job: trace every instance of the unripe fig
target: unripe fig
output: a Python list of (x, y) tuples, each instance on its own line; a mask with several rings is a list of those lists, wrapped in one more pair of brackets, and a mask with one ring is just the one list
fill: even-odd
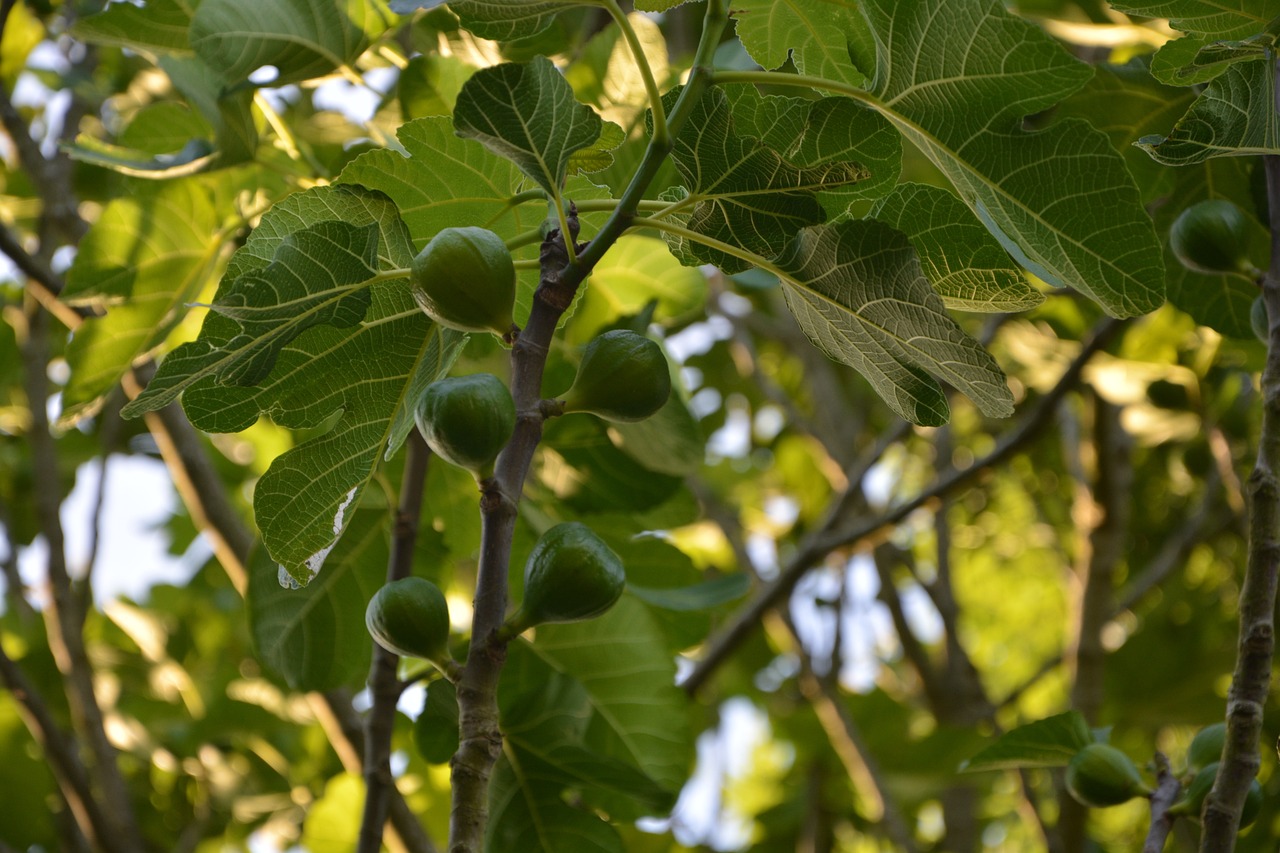
[(1092, 743), (1078, 751), (1067, 766), (1065, 781), (1067, 790), (1077, 801), (1086, 806), (1100, 808), (1121, 804), (1147, 791), (1136, 766), (1126, 754), (1108, 744)]
[(422, 310), (441, 325), (465, 332), (493, 332), (503, 337), (512, 330), (516, 275), (512, 258), (501, 237), (487, 229), (469, 226), (446, 228), (435, 235), (415, 258), (410, 269), (410, 280), (413, 296)]
[(1264, 300), (1260, 295), (1251, 303), (1250, 318), (1251, 328), (1258, 340), (1264, 343), (1269, 343), (1269, 320), (1267, 308)]
[(448, 609), (444, 595), (436, 585), (425, 579), (414, 576), (393, 581), (380, 588), (371, 599), (366, 610), (366, 625), (374, 640), (385, 649), (399, 655), (422, 658), (435, 662), (449, 661), (448, 642), (450, 625)]
[(625, 572), (620, 558), (587, 526), (578, 522), (567, 522), (555, 526), (546, 531), (534, 546), (526, 564), (524, 574), (524, 597), (519, 611), (508, 620), (508, 632), (513, 635), (537, 624), (587, 620), (603, 614), (619, 599), (625, 584)]
[(1204, 273), (1240, 273), (1254, 277), (1259, 273), (1248, 257), (1249, 223), (1247, 215), (1235, 204), (1224, 199), (1212, 199), (1199, 202), (1186, 209), (1176, 219), (1170, 229), (1170, 247), (1180, 262), (1189, 269)]
[(644, 336), (625, 330), (613, 330), (597, 336), (585, 348), (574, 384), (564, 398), (565, 412), (587, 412), (610, 421), (635, 422), (650, 417), (665, 404), (671, 392), (671, 383), (666, 360), (659, 345)]
[(433, 452), (450, 463), (466, 469), (481, 478), (491, 475), (495, 458), (512, 436), (516, 420), (515, 406), (509, 391), (499, 378), (491, 374), (481, 373), (439, 380), (427, 387), (418, 403), (415, 414), (418, 426), (427, 444)]
[[(1199, 820), (1206, 799), (1213, 786), (1220, 763), (1215, 761), (1201, 768), (1185, 790), (1182, 798), (1169, 809), (1169, 813), (1185, 815)], [(1263, 793), (1260, 783), (1253, 779), (1241, 810), (1240, 829), (1249, 826), (1256, 820), (1263, 802)]]
[(1192, 772), (1196, 772), (1209, 765), (1220, 761), (1226, 737), (1226, 722), (1219, 722), (1200, 729), (1194, 737), (1188, 748), (1186, 759), (1187, 769)]

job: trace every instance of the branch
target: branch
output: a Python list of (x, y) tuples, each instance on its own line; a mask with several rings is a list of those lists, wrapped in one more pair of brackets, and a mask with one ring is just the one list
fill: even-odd
[(1149, 830), (1142, 849), (1142, 853), (1162, 853), (1175, 821), (1175, 816), (1168, 815), (1168, 810), (1178, 798), (1182, 790), (1181, 784), (1171, 772), (1168, 760), (1162, 753), (1157, 752), (1154, 757), (1157, 770), (1156, 775), (1156, 788), (1151, 797), (1151, 821)]
[(33, 500), (40, 530), (48, 547), (48, 579), (51, 599), (45, 615), (50, 647), (66, 682), (67, 694), (78, 733), (87, 741), (93, 760), (92, 771), (103, 801), (104, 836), (121, 850), (142, 850), (142, 838), (129, 796), (127, 785), (118, 765), (116, 751), (106, 735), (104, 717), (94, 690), (94, 672), (85, 648), (82, 630), (83, 611), (74, 592), (66, 563), (63, 531), (60, 515), (61, 502), (58, 456), (47, 415), (48, 386), (47, 367), (50, 356), (47, 337), (47, 315), (34, 309), (27, 312), (26, 339), (21, 346), (31, 422), (27, 437), (31, 448), (34, 471)]
[[(391, 799), (391, 793), (396, 787), (390, 764), (391, 746), (397, 703), (401, 694), (401, 688), (397, 675), (398, 656), (374, 643), (368, 686), (372, 699), (372, 706), (365, 720), (364, 774), (366, 793), (357, 849), (358, 853), (376, 853), (380, 850)], [(387, 571), (387, 583), (409, 577), (412, 573), (413, 557), (422, 509), (426, 475), (430, 452), (417, 429), (412, 429), (406, 441), (406, 453), (399, 506), (396, 514), (394, 531)]]
[(581, 283), (630, 224), (645, 191), (670, 153), (672, 142), (710, 82), (713, 54), (727, 20), (725, 0), (708, 0), (703, 32), (690, 77), (668, 117), (669, 138), (651, 140), (617, 207), (582, 252), (573, 252), (578, 226), (576, 209), (570, 209), (569, 232), (552, 231), (543, 242), (540, 257), (541, 278), (527, 324), (512, 347), (511, 391), (518, 419), (513, 437), (497, 459), (494, 476), (481, 483), (481, 547), (473, 611), (471, 644), (457, 684), (460, 744), (452, 762), (452, 799), (449, 846), (451, 853), (480, 853), (488, 822), (488, 792), (490, 776), (502, 749), (496, 693), (507, 645), (500, 631), (506, 614), (508, 569), (517, 508), (532, 459), (542, 434), (541, 386), (545, 362), (560, 318), (569, 307)]
[(1227, 703), (1227, 735), (1222, 761), (1212, 790), (1205, 801), (1201, 853), (1228, 853), (1234, 849), (1242, 807), (1250, 786), (1260, 767), (1259, 741), (1264, 707), (1268, 696), (1274, 645), (1274, 616), (1280, 548), (1280, 155), (1263, 155), (1270, 208), (1272, 255), (1270, 268), (1262, 280), (1262, 297), (1266, 306), (1269, 325), (1267, 355), (1261, 383), (1263, 409), (1257, 459), (1248, 483), (1250, 537), (1247, 564), (1239, 600), (1240, 630), (1236, 665)]
[(78, 831), (89, 844), (108, 850), (117, 850), (114, 840), (107, 833), (111, 826), (102, 813), (101, 807), (92, 794), (87, 771), (65, 733), (60, 729), (44, 698), (0, 645), (0, 681), (14, 700), (26, 726), (46, 757), (63, 797), (72, 813)]
[[(917, 510), (967, 486), (1028, 444), (1050, 423), (1056, 407), (1068, 391), (1077, 384), (1084, 368), (1092, 356), (1109, 344), (1126, 322), (1119, 320), (1106, 320), (1097, 328), (1055, 386), (1041, 398), (1020, 426), (1004, 436), (993, 451), (964, 470), (953, 469), (920, 494), (878, 517), (846, 529), (838, 529), (842, 513), (833, 513), (822, 526), (804, 540), (780, 575), (738, 613), (724, 630), (707, 644), (707, 651), (681, 685), (693, 695), (759, 624), (765, 612), (782, 603), (807, 571), (836, 549), (852, 547), (873, 539), (902, 521)], [(850, 491), (836, 509), (854, 497)]]

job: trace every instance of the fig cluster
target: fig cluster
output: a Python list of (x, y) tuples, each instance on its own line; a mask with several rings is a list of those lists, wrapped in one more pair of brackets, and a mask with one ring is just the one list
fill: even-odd
[[(1081, 749), (1073, 756), (1066, 769), (1065, 786), (1070, 795), (1081, 804), (1093, 808), (1103, 808), (1122, 804), (1136, 797), (1152, 795), (1152, 789), (1144, 782), (1136, 765), (1125, 753), (1105, 743), (1091, 743)], [(1180, 777), (1183, 787), (1180, 797), (1167, 811), (1168, 815), (1199, 819), (1218, 772), (1227, 732), (1225, 722), (1203, 727), (1194, 737), (1187, 751), (1184, 772)], [(1254, 779), (1246, 796), (1240, 819), (1241, 828), (1251, 825), (1257, 818), (1263, 803), (1263, 791), (1258, 781)]]

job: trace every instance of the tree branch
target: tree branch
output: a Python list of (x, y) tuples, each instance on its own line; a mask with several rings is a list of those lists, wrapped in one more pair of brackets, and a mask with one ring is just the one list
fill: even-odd
[[(1097, 328), (1055, 386), (1042, 397), (1020, 426), (1004, 436), (993, 451), (964, 470), (953, 469), (920, 494), (877, 517), (842, 529), (843, 513), (833, 512), (821, 526), (803, 542), (775, 580), (757, 593), (754, 599), (736, 615), (724, 629), (707, 643), (705, 653), (681, 685), (693, 695), (759, 624), (765, 612), (783, 602), (806, 572), (836, 549), (852, 547), (874, 539), (919, 509), (970, 484), (1028, 444), (1051, 422), (1053, 412), (1065, 394), (1078, 383), (1084, 367), (1092, 357), (1110, 343), (1126, 322), (1119, 320), (1106, 320)], [(849, 491), (836, 509), (855, 498)]]
[[(401, 686), (397, 677), (398, 656), (374, 642), (368, 687), (373, 701), (365, 721), (364, 774), (366, 793), (357, 849), (358, 853), (377, 853), (381, 847), (391, 799), (391, 793), (396, 787), (390, 764), (391, 746), (397, 703), (401, 694)], [(430, 452), (418, 431), (412, 429), (405, 443), (406, 451), (399, 507), (396, 514), (393, 537), (387, 571), (387, 583), (409, 577), (412, 573), (413, 558), (422, 509), (425, 483)]]
[[(1261, 384), (1263, 409), (1257, 459), (1248, 483), (1250, 537), (1247, 564), (1239, 600), (1240, 630), (1236, 665), (1227, 702), (1227, 736), (1220, 768), (1203, 810), (1202, 853), (1228, 853), (1234, 849), (1241, 811), (1251, 783), (1260, 768), (1259, 740), (1264, 707), (1268, 697), (1274, 644), (1274, 616), (1280, 548), (1280, 155), (1263, 155), (1269, 201), (1272, 254), (1271, 264), (1261, 283), (1268, 318), (1268, 348)], [(1275, 75), (1280, 79), (1280, 62)]]
[(1162, 853), (1176, 819), (1168, 814), (1168, 809), (1175, 803), (1182, 791), (1182, 786), (1176, 777), (1171, 773), (1168, 758), (1158, 751), (1154, 757), (1157, 770), (1156, 775), (1156, 787), (1150, 799), (1151, 818), (1150, 827), (1142, 849), (1142, 853)]
[(94, 690), (94, 671), (87, 654), (82, 633), (83, 613), (68, 572), (60, 513), (62, 499), (59, 484), (57, 452), (47, 416), (48, 382), (46, 371), (50, 356), (47, 337), (48, 316), (35, 308), (27, 312), (26, 339), (21, 346), (31, 422), (28, 437), (35, 472), (33, 496), (39, 526), (48, 548), (47, 568), (50, 596), (46, 619), (49, 641), (57, 663), (66, 680), (67, 694), (78, 734), (86, 740), (93, 758), (92, 777), (103, 799), (104, 835), (121, 850), (142, 850), (141, 836), (124, 778), (117, 763), (116, 751), (106, 735), (104, 717)]

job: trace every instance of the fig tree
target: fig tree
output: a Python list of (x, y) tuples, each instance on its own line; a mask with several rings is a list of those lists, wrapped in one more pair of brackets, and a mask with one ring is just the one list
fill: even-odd
[(422, 310), (441, 325), (465, 332), (492, 332), (504, 337), (512, 330), (516, 277), (513, 260), (501, 237), (487, 229), (469, 226), (446, 228), (437, 233), (414, 259), (410, 269), (410, 283), (413, 295)]
[(1186, 267), (1194, 271), (1213, 274), (1236, 273), (1256, 277), (1259, 273), (1248, 257), (1249, 223), (1247, 215), (1235, 204), (1225, 199), (1211, 199), (1196, 203), (1183, 211), (1170, 228), (1170, 247), (1177, 258)]
[(439, 663), (449, 662), (448, 642), (450, 625), (448, 609), (444, 595), (437, 586), (426, 579), (414, 576), (393, 581), (380, 588), (371, 599), (366, 610), (366, 625), (374, 640), (385, 649), (399, 655), (422, 658)]
[(418, 402), (415, 414), (418, 427), (431, 450), (446, 461), (470, 471), (480, 479), (492, 475), (494, 459), (513, 435), (516, 419), (515, 406), (507, 386), (497, 377), (487, 372), (443, 379), (429, 385)]
[(665, 357), (659, 345), (644, 336), (625, 330), (613, 330), (597, 336), (585, 348), (575, 381), (563, 399), (565, 412), (587, 412), (610, 421), (635, 422), (650, 417), (665, 404), (671, 392), (671, 382)]
[(1107, 744), (1092, 743), (1079, 750), (1067, 766), (1065, 781), (1066, 787), (1073, 798), (1084, 805), (1097, 808), (1118, 805), (1149, 791), (1141, 780), (1137, 767), (1125, 753)]
[(587, 526), (578, 522), (566, 522), (552, 527), (544, 533), (535, 545), (526, 563), (524, 574), (524, 598), (518, 611), (507, 622), (507, 633), (512, 636), (538, 624), (581, 621), (597, 617), (613, 606), (621, 595), (625, 584), (625, 572), (620, 558)]

